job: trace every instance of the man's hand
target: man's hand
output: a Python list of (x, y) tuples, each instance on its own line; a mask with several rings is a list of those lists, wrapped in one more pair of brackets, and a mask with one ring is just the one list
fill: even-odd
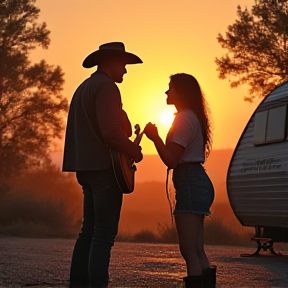
[(140, 146), (136, 146), (137, 148), (135, 155), (135, 157), (133, 157), (133, 159), (135, 163), (140, 163), (138, 162), (142, 161), (143, 157), (142, 151), (141, 153), (142, 147)]

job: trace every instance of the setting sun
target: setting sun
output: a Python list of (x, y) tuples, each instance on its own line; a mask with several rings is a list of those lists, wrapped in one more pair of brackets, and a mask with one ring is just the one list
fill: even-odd
[(173, 121), (175, 116), (174, 117), (174, 112), (172, 111), (165, 111), (161, 113), (160, 116), (161, 123), (165, 125), (166, 126), (171, 126), (171, 125)]

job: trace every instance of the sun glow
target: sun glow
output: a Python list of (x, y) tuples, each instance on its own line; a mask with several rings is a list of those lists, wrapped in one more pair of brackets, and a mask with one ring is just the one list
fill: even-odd
[(174, 117), (174, 112), (172, 111), (165, 111), (161, 113), (160, 116), (161, 123), (165, 125), (166, 126), (171, 126), (175, 116)]

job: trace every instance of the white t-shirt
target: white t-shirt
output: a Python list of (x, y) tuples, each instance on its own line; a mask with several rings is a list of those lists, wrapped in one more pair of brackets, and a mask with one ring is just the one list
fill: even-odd
[(185, 148), (184, 152), (178, 163), (195, 162), (205, 162), (203, 137), (201, 127), (199, 121), (197, 117), (193, 111), (188, 109), (184, 110), (176, 114), (174, 121), (167, 135), (166, 143), (173, 142), (178, 144)]

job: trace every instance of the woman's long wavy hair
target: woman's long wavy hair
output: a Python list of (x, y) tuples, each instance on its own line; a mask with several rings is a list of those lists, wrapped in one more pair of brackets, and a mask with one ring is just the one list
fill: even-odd
[(182, 107), (190, 109), (195, 113), (200, 123), (202, 131), (204, 141), (204, 145), (205, 157), (207, 159), (211, 151), (212, 147), (212, 127), (211, 121), (210, 110), (208, 104), (205, 99), (204, 95), (197, 80), (191, 75), (183, 73), (179, 73), (170, 76), (170, 80), (175, 89), (179, 94), (179, 99), (182, 103)]

